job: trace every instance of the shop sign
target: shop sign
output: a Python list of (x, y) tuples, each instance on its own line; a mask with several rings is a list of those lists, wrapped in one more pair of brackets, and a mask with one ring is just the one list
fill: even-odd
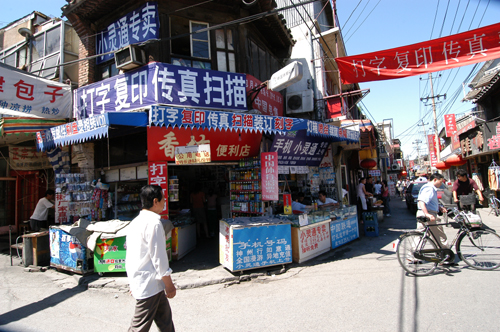
[(461, 146), (459, 135), (468, 131), (476, 127), (476, 122), (473, 120), (464, 125), (459, 129), (457, 127), (457, 131), (452, 135), (452, 151), (454, 151), (460, 148)]
[(210, 109), (220, 109), (240, 111), (247, 111), (246, 88), (245, 74), (240, 74), (172, 65), (164, 63), (153, 62), (139, 68), (77, 89), (75, 93), (74, 118), (79, 119), (108, 112), (123, 112), (158, 104), (175, 105), (183, 107), (196, 107)]
[(448, 115), (444, 115), (445, 125), (446, 135), (447, 137), (451, 137), (453, 134), (457, 132), (457, 128), (455, 114), (446, 114)]
[[(278, 92), (269, 90), (267, 87), (263, 87), (257, 95), (257, 96), (252, 103), (252, 108), (260, 111), (262, 115), (277, 116), (283, 116), (283, 111), (284, 105), (283, 96)], [(252, 89), (261, 85), (260, 81), (251, 75), (246, 74), (246, 87), (247, 95)]]
[(437, 152), (435, 139), (435, 135), (433, 134), (431, 135), (427, 135), (428, 145), (429, 152), (430, 158), (431, 159), (430, 162), (432, 166), (435, 166), (437, 162)]
[(303, 130), (309, 136), (314, 136), (341, 141), (359, 142), (359, 131), (349, 130), (318, 122), (300, 118), (290, 118), (286, 117), (236, 113), (195, 109), (180, 108), (152, 105), (150, 113), (150, 117), (149, 124), (155, 126), (201, 128), (215, 129), (235, 131), (254, 131), (263, 132), (271, 134), (284, 134), (287, 132)]
[(291, 194), (283, 194), (283, 198), (284, 214), (288, 214), (288, 215), (292, 214), (292, 199)]
[(359, 237), (358, 222), (357, 218), (356, 216), (340, 221), (330, 222), (331, 240), (331, 247), (332, 249), (336, 248), (353, 240)]
[(9, 161), (11, 169), (16, 170), (35, 170), (47, 168), (51, 167), (49, 160), (45, 154), (41, 152), (37, 152), (36, 147), (27, 147), (9, 146)]
[(69, 209), (70, 197), (69, 193), (68, 195), (64, 193), (56, 193), (55, 196), (55, 223), (58, 224), (64, 224), (68, 222), (69, 220)]
[(209, 144), (201, 144), (203, 145), (185, 146), (175, 147), (175, 161), (176, 165), (185, 165), (192, 164), (209, 163), (211, 160), (211, 153)]
[[(153, 39), (159, 39), (160, 24), (158, 12), (158, 7), (156, 2), (147, 2), (147, 3), (110, 24), (107, 28), (99, 32), (96, 36), (96, 42), (97, 54), (101, 54), (118, 50), (126, 46), (143, 42)], [(96, 65), (114, 58), (114, 53), (96, 57)]]
[(14, 69), (10, 69), (8, 67), (0, 67), (0, 114), (3, 114), (18, 117), (35, 117), (49, 119), (58, 119), (71, 118), (71, 111), (72, 99), (71, 86), (64, 84), (41, 78)]
[(169, 195), (168, 194), (168, 177), (167, 162), (148, 162), (149, 170), (148, 169), (149, 177), (149, 185), (156, 185), (161, 187), (165, 198), (164, 203), (164, 208), (160, 215), (168, 215), (168, 203), (167, 205)]
[(293, 132), (289, 132), (283, 135), (276, 134), (269, 151), (276, 151), (278, 154), (278, 163), (281, 165), (319, 166), (330, 143), (318, 137), (309, 136), (308, 137), (304, 131), (297, 131)]
[(261, 153), (261, 163), (262, 185), (262, 201), (275, 201), (279, 200), (278, 175), (278, 152), (267, 152), (265, 153)]
[(494, 122), (490, 123), (486, 123), (482, 126), (484, 126), (484, 138), (487, 142), (487, 146), (489, 151), (500, 150), (500, 122)]
[[(461, 153), (464, 158), (472, 156), (483, 152), (484, 148), (484, 139), (482, 130), (480, 130), (480, 127), (476, 127), (475, 129), (468, 131), (460, 141)], [(492, 135), (488, 141), (495, 145), (499, 146), (497, 149), (500, 149), (500, 139), (500, 135)], [(495, 141), (499, 141), (496, 144)], [(500, 130), (497, 131), (500, 133)]]
[(371, 176), (373, 176), (380, 177), (381, 175), (381, 171), (379, 170), (368, 170), (368, 174)]
[(232, 161), (250, 157), (258, 156), (262, 134), (258, 133), (214, 130), (204, 129), (196, 129), (153, 127), (147, 127), (147, 133), (148, 155), (148, 161), (175, 161), (175, 148), (182, 146), (193, 146), (206, 144), (210, 146), (210, 157), (211, 161)]

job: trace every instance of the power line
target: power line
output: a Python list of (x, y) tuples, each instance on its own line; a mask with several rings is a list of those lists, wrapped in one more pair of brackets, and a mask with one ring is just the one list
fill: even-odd
[(379, 0), (372, 10), (370, 12), (365, 18), (363, 21), (353, 33), (349, 37), (346, 41), (347, 42), (358, 30), (368, 18), (373, 12), (381, 1), (382, 0)]

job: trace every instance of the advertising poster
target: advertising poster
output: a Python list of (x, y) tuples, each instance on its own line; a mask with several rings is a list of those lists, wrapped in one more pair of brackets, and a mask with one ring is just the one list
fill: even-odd
[(82, 245), (80, 241), (76, 237), (71, 235), (56, 227), (50, 227), (49, 231), (50, 251), (50, 260), (51, 266), (54, 265), (63, 267), (73, 271), (77, 271), (86, 272), (88, 269), (88, 265), (86, 257), (88, 249)]
[(340, 221), (332, 222), (330, 223), (331, 237), (331, 241), (332, 241), (331, 245), (332, 249), (336, 248), (353, 240), (359, 237), (358, 221), (356, 216)]
[(267, 152), (261, 154), (261, 163), (262, 185), (262, 201), (274, 201), (279, 200), (278, 173), (278, 152)]

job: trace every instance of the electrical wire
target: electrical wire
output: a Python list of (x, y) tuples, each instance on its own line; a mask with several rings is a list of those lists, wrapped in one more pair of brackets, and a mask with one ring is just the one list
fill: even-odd
[(450, 3), (450, 0), (448, 0), (448, 2), (444, 16), (442, 25), (439, 35), (439, 37), (443, 37), (442, 36), (443, 29), (445, 24), (448, 11)]
[(350, 35), (346, 41), (347, 42), (348, 42), (350, 38), (354, 35), (363, 24), (373, 12), (379, 4), (382, 1), (380, 0), (379, 0), (372, 10), (370, 12), (361, 23), (355, 31)]
[(453, 29), (456, 19), (458, 12), (460, 6), (461, 0), (459, 0), (455, 13), (455, 14), (449, 34), (451, 35), (453, 30)]
[(468, 29), (469, 30), (471, 29), (472, 25), (478, 9), (481, 2), (481, 0), (479, 0), (475, 10), (474, 13), (473, 18), (472, 16), (471, 22)]
[(347, 24), (354, 13), (363, 0), (360, 0), (354, 9), (351, 13), (348, 18), (344, 24), (341, 29), (343, 30), (346, 25)]
[(429, 39), (432, 39), (432, 35), (434, 30), (435, 25), (438, 12), (440, 0), (438, 0), (438, 3), (437, 3), (435, 15), (432, 27), (431, 32)]
[(350, 30), (346, 31), (346, 35), (348, 35), (348, 34), (353, 27), (354, 27), (356, 23), (359, 19), (363, 13), (370, 1), (371, 0), (368, 0), (368, 1), (364, 7), (363, 8), (361, 12), (358, 16), (353, 24), (349, 29)]

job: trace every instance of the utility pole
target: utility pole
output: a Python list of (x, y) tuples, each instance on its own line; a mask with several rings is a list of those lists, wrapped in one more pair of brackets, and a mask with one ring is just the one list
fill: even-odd
[(433, 112), (434, 122), (435, 140), (436, 148), (436, 155), (438, 163), (440, 160), (440, 143), (438, 135), (437, 119), (436, 114), (436, 107), (435, 98), (439, 99), (440, 97), (444, 97), (445, 100), (446, 98), (446, 94), (442, 95), (438, 95), (434, 96), (433, 83), (432, 79), (432, 75), (430, 72), (429, 75), (431, 92), (431, 96), (425, 98), (421, 98), (420, 101), (431, 99), (432, 101)]

